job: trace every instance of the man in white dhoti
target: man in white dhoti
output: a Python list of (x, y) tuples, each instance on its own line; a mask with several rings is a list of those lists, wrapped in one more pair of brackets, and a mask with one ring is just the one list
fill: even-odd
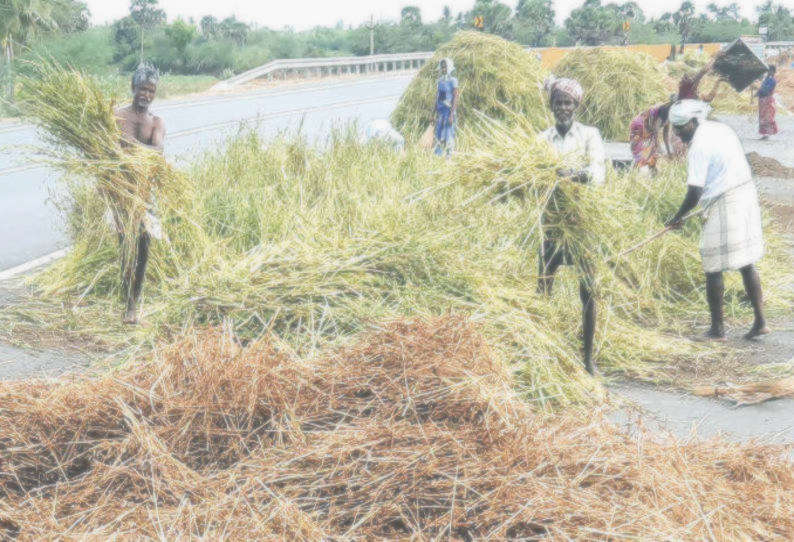
[(725, 124), (705, 119), (710, 109), (708, 105), (698, 100), (683, 100), (673, 105), (670, 111), (670, 121), (677, 135), (690, 146), (688, 153), (688, 191), (678, 212), (667, 224), (673, 227), (680, 227), (682, 218), (700, 203), (704, 211), (705, 221), (701, 235), (700, 248), (706, 279), (707, 297), (711, 315), (711, 326), (706, 336), (711, 339), (724, 341), (723, 301), (724, 289), (722, 272), (729, 270), (739, 270), (742, 275), (745, 289), (754, 310), (755, 320), (745, 338), (750, 339), (769, 333), (763, 312), (763, 299), (759, 275), (754, 265), (762, 256), (764, 248), (759, 201), (749, 165), (739, 139), (733, 130)]
[[(597, 128), (583, 125), (575, 121), (575, 114), (583, 97), (583, 89), (577, 81), (570, 79), (554, 79), (547, 82), (551, 109), (556, 123), (539, 136), (558, 152), (564, 167), (556, 171), (561, 181), (588, 184), (602, 184), (605, 178), (605, 153), (603, 141)], [(583, 307), (583, 363), (589, 373), (594, 374), (597, 369), (592, 357), (596, 310), (593, 295), (593, 278), (587, 255), (574, 253), (559, 242), (553, 228), (545, 231), (539, 259), (539, 271), (538, 292), (551, 296), (555, 273), (561, 265), (575, 265), (580, 276), (580, 297)], [(556, 199), (552, 198), (548, 205), (557, 205)]]

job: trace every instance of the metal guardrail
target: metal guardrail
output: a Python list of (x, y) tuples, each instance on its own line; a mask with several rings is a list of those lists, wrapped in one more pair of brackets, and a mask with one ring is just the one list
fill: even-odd
[[(300, 77), (321, 77), (329, 75), (360, 74), (417, 69), (433, 56), (432, 51), (411, 53), (344, 57), (330, 57), (291, 59), (279, 59), (239, 74), (216, 84), (212, 89), (225, 90), (265, 76), (269, 79), (280, 77), (286, 78), (293, 75)], [(768, 42), (764, 45), (766, 50), (765, 55), (768, 57), (794, 47), (794, 42)], [(539, 53), (543, 48), (527, 48), (528, 51)]]
[(305, 77), (344, 74), (383, 72), (401, 70), (415, 69), (420, 67), (433, 56), (432, 52), (374, 55), (368, 56), (287, 59), (275, 60), (258, 67), (239, 74), (216, 84), (213, 89), (227, 89), (250, 81), (259, 78), (295, 75)]

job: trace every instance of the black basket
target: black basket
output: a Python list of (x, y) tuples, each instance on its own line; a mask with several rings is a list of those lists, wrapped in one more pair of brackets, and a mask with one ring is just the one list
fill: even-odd
[(715, 61), (713, 69), (717, 73), (725, 78), (737, 92), (741, 92), (754, 82), (765, 75), (768, 70), (767, 66), (741, 39), (737, 39), (726, 48), (722, 56)]

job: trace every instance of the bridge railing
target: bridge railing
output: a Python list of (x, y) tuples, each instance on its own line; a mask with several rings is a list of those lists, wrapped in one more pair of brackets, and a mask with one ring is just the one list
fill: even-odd
[(363, 56), (289, 59), (275, 60), (232, 77), (215, 85), (215, 89), (227, 89), (260, 78), (273, 78), (294, 76), (303, 77), (319, 77), (331, 75), (354, 74), (364, 74), (368, 73), (418, 69), (429, 59), (434, 55), (430, 52), (419, 52), (415, 53), (390, 54)]

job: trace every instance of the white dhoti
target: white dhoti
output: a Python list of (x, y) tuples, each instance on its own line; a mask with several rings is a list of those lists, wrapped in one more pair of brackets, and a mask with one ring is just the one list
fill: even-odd
[(758, 196), (754, 183), (750, 182), (731, 190), (716, 199), (707, 209), (700, 242), (700, 249), (705, 273), (712, 273), (739, 269), (756, 262), (762, 257), (764, 249), (761, 220), (761, 214)]

